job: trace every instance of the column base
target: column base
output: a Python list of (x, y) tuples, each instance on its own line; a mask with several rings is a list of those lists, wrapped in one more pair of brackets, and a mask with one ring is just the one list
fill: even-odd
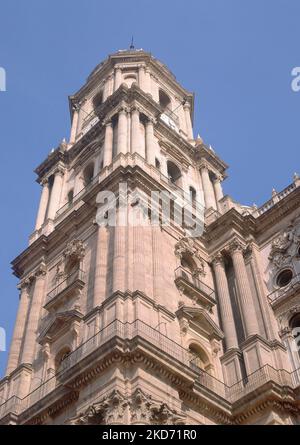
[(224, 374), (224, 378), (226, 385), (231, 386), (237, 382), (242, 380), (243, 376), (242, 373), (241, 362), (242, 358), (242, 354), (240, 350), (236, 348), (227, 351), (220, 359), (223, 368)]
[(270, 341), (265, 339), (258, 335), (254, 335), (249, 337), (242, 343), (241, 348), (244, 356), (244, 360), (247, 374), (248, 375), (252, 373), (263, 366), (268, 365), (274, 368), (278, 368), (280, 364), (280, 360), (278, 360), (277, 353), (279, 345), (281, 350), (280, 353), (282, 353), (285, 348), (278, 342)]

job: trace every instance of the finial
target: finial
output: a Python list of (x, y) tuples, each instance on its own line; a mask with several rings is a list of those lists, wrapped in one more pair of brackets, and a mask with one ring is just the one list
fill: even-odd
[(272, 197), (276, 196), (277, 194), (276, 190), (275, 189), (274, 187), (272, 190)]
[(133, 36), (132, 36), (130, 48), (130, 50), (134, 50), (135, 48), (134, 44), (134, 40)]
[(298, 179), (299, 179), (299, 174), (295, 172), (293, 177), (294, 181)]

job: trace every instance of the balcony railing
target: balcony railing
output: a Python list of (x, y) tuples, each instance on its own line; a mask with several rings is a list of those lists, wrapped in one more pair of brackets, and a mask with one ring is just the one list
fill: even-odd
[(193, 276), (191, 272), (185, 268), (180, 265), (175, 271), (175, 283), (181, 285), (186, 286), (186, 291), (189, 292), (191, 288), (197, 292), (199, 299), (203, 300), (204, 305), (212, 306), (216, 303), (215, 298), (215, 293), (214, 289), (213, 289), (203, 282), (197, 277)]
[(260, 207), (255, 212), (257, 216), (259, 216), (263, 214), (273, 207), (276, 203), (280, 201), (296, 189), (297, 186), (295, 182), (294, 182), (287, 187), (282, 191), (278, 193), (274, 194), (274, 196)]
[[(57, 374), (41, 384), (23, 399), (14, 396), (5, 402), (0, 407), (0, 419), (4, 417), (9, 413), (20, 414), (45, 397), (55, 400), (52, 394), (60, 389), (69, 390), (58, 383), (64, 374), (94, 352), (101, 349), (106, 343), (114, 338), (119, 338), (125, 340), (131, 340), (138, 337), (157, 349), (157, 351), (163, 352), (189, 368), (196, 374), (195, 383), (225, 399), (230, 403), (234, 403), (242, 397), (256, 390), (270, 381), (281, 386), (288, 386), (292, 388), (296, 388), (300, 386), (300, 369), (293, 372), (289, 372), (285, 370), (276, 370), (271, 365), (266, 365), (257, 370), (250, 375), (230, 387), (198, 367), (193, 356), (190, 352), (174, 341), (150, 326), (140, 320), (137, 320), (131, 323), (125, 323), (115, 320), (81, 345), (67, 356), (62, 362)], [(63, 396), (63, 391), (59, 394)]]
[(71, 202), (68, 202), (59, 209), (56, 214), (56, 218), (60, 216), (66, 212), (67, 210), (71, 208), (82, 199), (85, 194), (96, 184), (98, 183), (99, 179), (100, 173), (93, 178), (89, 184), (88, 184), (76, 194), (73, 198)]
[(46, 303), (46, 304), (53, 300), (53, 299), (57, 297), (68, 289), (72, 288), (78, 284), (80, 288), (84, 285), (85, 281), (85, 272), (79, 269), (78, 269), (65, 278), (64, 280), (59, 283), (47, 294)]
[(298, 290), (300, 293), (300, 274), (298, 274), (293, 277), (289, 284), (283, 287), (276, 289), (273, 291), (268, 295), (268, 299), (270, 303), (272, 306), (277, 304), (281, 301), (288, 297), (289, 297), (293, 296)]

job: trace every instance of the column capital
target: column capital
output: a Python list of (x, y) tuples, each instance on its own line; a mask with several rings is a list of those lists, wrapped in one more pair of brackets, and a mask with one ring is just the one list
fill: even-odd
[(189, 110), (191, 109), (190, 103), (187, 101), (183, 104), (183, 108)]
[(127, 114), (129, 110), (127, 106), (123, 105), (118, 109), (118, 114)]
[(103, 126), (107, 127), (112, 126), (112, 122), (111, 118), (109, 118), (104, 120), (103, 121)]
[(229, 244), (227, 248), (230, 254), (232, 254), (236, 252), (240, 252), (243, 254), (245, 250), (246, 246), (245, 244), (241, 242), (238, 238), (234, 238)]
[(55, 170), (54, 169), (54, 174), (57, 175), (63, 176), (65, 172), (65, 168), (62, 166), (57, 166)]
[(17, 287), (20, 292), (24, 292), (28, 293), (30, 287), (32, 282), (32, 277), (28, 277), (23, 280), (21, 280)]
[(147, 117), (146, 126), (150, 125), (154, 126), (156, 123), (157, 122), (155, 118), (151, 117)]
[(134, 113), (138, 114), (142, 111), (141, 110), (137, 105), (133, 105), (131, 108), (131, 112)]
[(220, 252), (218, 253), (214, 256), (213, 257), (211, 261), (211, 262), (213, 265), (214, 266), (220, 265), (224, 266), (225, 259), (224, 258), (223, 254)]
[(49, 178), (47, 177), (45, 178), (44, 178), (40, 181), (40, 185), (43, 187), (49, 186)]

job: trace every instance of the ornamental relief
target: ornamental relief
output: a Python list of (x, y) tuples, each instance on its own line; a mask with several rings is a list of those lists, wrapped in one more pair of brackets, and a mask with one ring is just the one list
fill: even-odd
[(183, 236), (175, 245), (175, 254), (181, 261), (185, 255), (190, 256), (195, 262), (196, 266), (193, 272), (194, 277), (205, 276), (206, 274), (205, 267), (205, 263), (201, 256), (199, 251), (195, 242), (191, 237)]
[(59, 284), (71, 274), (80, 268), (80, 264), (85, 256), (85, 247), (83, 241), (78, 239), (74, 239), (68, 243), (62, 254), (62, 258), (58, 263), (56, 267), (55, 275), (54, 280), (56, 284)]
[(185, 424), (186, 417), (174, 410), (170, 409), (168, 405), (162, 402), (153, 399), (151, 395), (147, 394), (138, 388), (131, 397), (125, 396), (119, 391), (115, 390), (98, 402), (91, 405), (82, 413), (75, 417), (68, 420), (67, 423), (71, 425), (101, 425), (124, 424), (124, 416), (129, 415), (130, 419), (130, 424), (177, 425)]
[(298, 217), (283, 231), (273, 240), (269, 257), (269, 259), (273, 267), (279, 269), (286, 266), (292, 262), (293, 258), (299, 255), (300, 237), (300, 217)]

